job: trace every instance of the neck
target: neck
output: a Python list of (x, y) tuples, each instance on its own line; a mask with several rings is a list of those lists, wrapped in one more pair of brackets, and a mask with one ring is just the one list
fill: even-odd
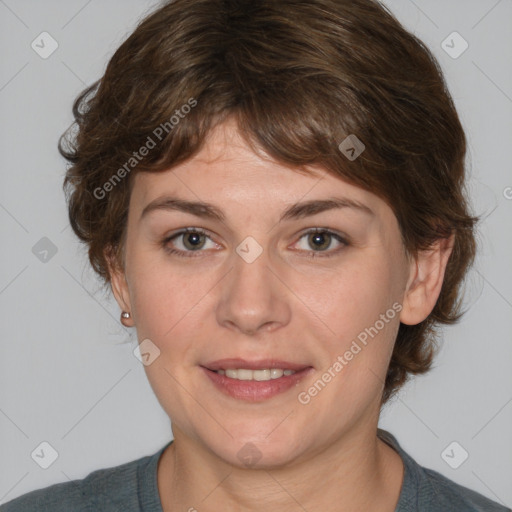
[(176, 510), (187, 510), (214, 511), (218, 510), (251, 512), (266, 509), (288, 511), (296, 511), (302, 508), (311, 512), (317, 510), (394, 512), (400, 493), (403, 476), (403, 466), (400, 456), (393, 449), (376, 437), (377, 423), (365, 430), (354, 428), (335, 441), (329, 440), (307, 459), (281, 467), (262, 469), (237, 468), (229, 464), (173, 426), (174, 441), (165, 451), (158, 464), (158, 485), (164, 512)]

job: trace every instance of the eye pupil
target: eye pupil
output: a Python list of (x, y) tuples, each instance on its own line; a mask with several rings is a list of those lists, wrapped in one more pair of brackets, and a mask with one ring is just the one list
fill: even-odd
[[(183, 239), (184, 243), (185, 246), (190, 249), (197, 249), (199, 245), (200, 246), (202, 241), (204, 244), (204, 240), (201, 240), (202, 234), (196, 232), (192, 232), (186, 234)], [(190, 247), (189, 248), (188, 243), (192, 243)]]
[[(310, 241), (312, 241), (314, 245), (318, 249), (323, 249), (328, 248), (330, 240), (330, 235), (329, 235), (325, 233), (314, 233), (310, 235)], [(321, 246), (315, 244), (319, 243)]]

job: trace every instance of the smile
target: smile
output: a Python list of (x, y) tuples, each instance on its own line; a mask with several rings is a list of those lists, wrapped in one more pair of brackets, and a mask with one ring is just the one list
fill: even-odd
[(285, 370), (277, 368), (256, 370), (242, 369), (222, 369), (214, 370), (203, 367), (200, 367), (214, 385), (214, 389), (229, 397), (250, 402), (262, 402), (287, 391), (297, 386), (301, 380), (314, 371), (314, 367), (307, 367), (297, 371), (288, 369)]
[(252, 380), (257, 381), (268, 381), (282, 377), (283, 375), (288, 376), (296, 373), (294, 370), (286, 369), (285, 370), (276, 368), (270, 369), (253, 370), (247, 369), (220, 369), (216, 371), (220, 375), (224, 375), (229, 378), (234, 379), (248, 381)]

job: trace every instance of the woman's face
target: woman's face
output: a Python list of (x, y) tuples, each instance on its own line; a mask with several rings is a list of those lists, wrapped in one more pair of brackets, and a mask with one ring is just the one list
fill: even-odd
[[(365, 431), (378, 417), (384, 380), (402, 313), (400, 309), (412, 268), (403, 250), (397, 219), (385, 201), (318, 168), (308, 176), (254, 154), (238, 136), (235, 125), (227, 122), (213, 131), (203, 150), (193, 158), (164, 173), (137, 173), (130, 202), (125, 251), (125, 274), (112, 278), (117, 300), (131, 313), (140, 342), (147, 340), (142, 351), (150, 353), (146, 373), (157, 398), (172, 421), (175, 438), (182, 437), (230, 463), (241, 466), (249, 460), (272, 466), (306, 460), (344, 436)], [(290, 386), (276, 394), (276, 383), (239, 381), (230, 395), (215, 384), (209, 369), (214, 361), (239, 357), (253, 363), (269, 359), (309, 368)], [(282, 221), (280, 217), (294, 205), (330, 200), (356, 201), (365, 207), (307, 208), (296, 206)], [(171, 207), (171, 200), (209, 203), (224, 219), (175, 207)], [(280, 382), (299, 377), (282, 376)], [(189, 227), (192, 233), (177, 234)], [(320, 234), (307, 232), (320, 227)]]

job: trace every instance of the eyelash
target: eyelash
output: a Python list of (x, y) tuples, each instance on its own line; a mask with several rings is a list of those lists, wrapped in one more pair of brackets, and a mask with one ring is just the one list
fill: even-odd
[[(196, 233), (209, 237), (206, 231), (200, 228), (187, 228), (163, 239), (161, 243), (165, 251), (169, 254), (175, 255), (186, 258), (199, 257), (202, 250), (192, 251), (184, 251), (168, 247), (169, 242), (180, 236), (190, 233)], [(300, 240), (308, 235), (317, 233), (328, 234), (333, 238), (345, 246), (349, 245), (348, 241), (343, 237), (335, 232), (325, 228), (312, 228), (301, 235), (299, 239)], [(304, 256), (312, 259), (320, 257), (321, 258), (326, 258), (336, 256), (344, 247), (331, 251), (326, 250), (322, 251), (298, 251), (308, 253)]]

